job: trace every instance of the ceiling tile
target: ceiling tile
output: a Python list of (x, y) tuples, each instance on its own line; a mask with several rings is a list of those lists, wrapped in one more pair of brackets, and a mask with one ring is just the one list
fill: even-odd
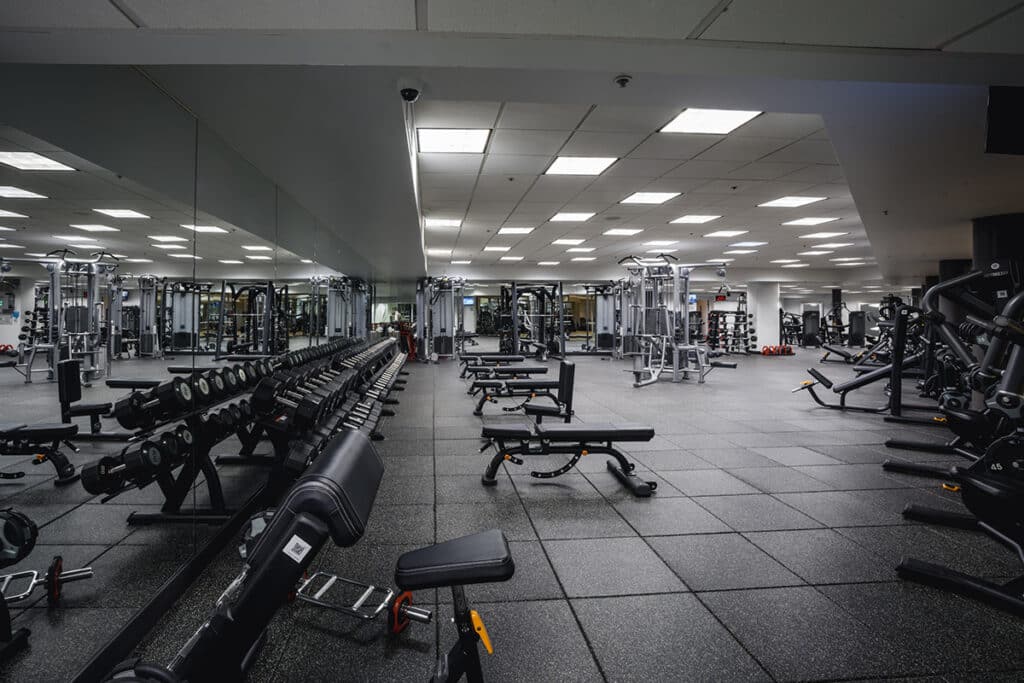
[(510, 177), (492, 175), (490, 176), (480, 176), (473, 197), (482, 201), (498, 201), (502, 200), (519, 201), (536, 179), (536, 176), (525, 175)]
[(421, 190), (422, 202), (427, 203), (435, 201), (468, 201), (472, 195), (472, 188), (448, 188), (424, 187)]
[(499, 128), (545, 130), (574, 130), (591, 107), (585, 105), (574, 105), (527, 103), (517, 103), (513, 102), (504, 104), (497, 124)]
[(810, 135), (824, 128), (824, 122), (818, 114), (788, 114), (767, 112), (757, 117), (740, 127), (733, 133), (744, 137), (785, 138), (793, 140)]
[(756, 180), (772, 180), (805, 168), (805, 164), (793, 163), (780, 163), (762, 162), (758, 161), (743, 166), (728, 173), (728, 178)]
[(556, 154), (570, 135), (569, 131), (531, 131), (504, 129), (498, 129), (493, 132), (488, 152), (494, 154), (527, 155), (541, 155), (552, 156)]
[(537, 156), (502, 154), (492, 154), (486, 154), (481, 173), (485, 175), (509, 175), (513, 176), (522, 174), (535, 175), (540, 175), (546, 170), (553, 160), (553, 156)]
[(573, 134), (560, 152), (561, 155), (578, 156), (587, 156), (622, 157), (626, 155), (641, 143), (648, 133), (629, 133), (578, 131)]
[(787, 181), (817, 183), (823, 183), (838, 182), (844, 180), (844, 174), (842, 169), (839, 165), (831, 164), (814, 164), (805, 166), (797, 170), (780, 178)]
[(708, 148), (724, 139), (725, 136), (673, 133), (656, 133), (652, 135), (630, 154), (631, 158), (675, 159), (683, 160), (695, 157)]
[(603, 176), (621, 176), (641, 178), (655, 178), (660, 176), (678, 165), (678, 161), (670, 159), (639, 159), (630, 157), (621, 159), (604, 172)]
[(825, 4), (819, 0), (734, 0), (702, 35), (701, 39), (789, 44), (934, 49), (947, 40), (975, 26), (1015, 4), (1012, 0), (972, 0), (968, 2), (946, 2), (939, 6), (932, 0), (831, 0)]
[(417, 128), (493, 128), (500, 108), (500, 103), (488, 102), (443, 101), (425, 99), (417, 102), (415, 106), (415, 124)]
[(537, 181), (526, 195), (526, 200), (532, 202), (562, 201), (563, 203), (570, 200), (593, 181), (592, 177), (570, 176), (558, 176), (544, 175), (539, 177)]
[(680, 107), (637, 107), (629, 106), (597, 105), (578, 128), (582, 130), (603, 131), (624, 131), (652, 133), (658, 130), (675, 117), (681, 111)]
[(778, 162), (791, 162), (813, 164), (835, 164), (837, 160), (833, 149), (829, 140), (806, 139), (795, 142), (764, 158), (765, 161)]
[(456, 154), (434, 153), (417, 153), (421, 173), (473, 174), (478, 173), (483, 158), (483, 154)]
[(971, 33), (945, 47), (945, 51), (990, 53), (1021, 54), (1024, 50), (1020, 36), (1024, 33), (1024, 6), (1006, 16)]
[(729, 173), (744, 164), (728, 161), (709, 161), (691, 160), (678, 166), (665, 174), (666, 179), (675, 177), (706, 179), (727, 177)]
[(787, 144), (787, 140), (775, 138), (756, 138), (729, 136), (724, 140), (705, 151), (697, 157), (698, 160), (721, 161), (752, 161), (762, 158)]
[(135, 28), (134, 24), (108, 0), (48, 0), (44, 2), (7, 2), (3, 9), (2, 23), (5, 28), (107, 28), (130, 29)]
[(468, 189), (471, 191), (477, 180), (477, 176), (473, 174), (424, 173), (420, 173), (420, 186), (424, 188), (441, 189)]

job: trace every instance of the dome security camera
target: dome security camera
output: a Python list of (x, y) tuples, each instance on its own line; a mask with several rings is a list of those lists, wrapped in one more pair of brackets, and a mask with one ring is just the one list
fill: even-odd
[(419, 89), (412, 87), (404, 87), (400, 89), (400, 95), (405, 102), (414, 103), (418, 98), (420, 94)]

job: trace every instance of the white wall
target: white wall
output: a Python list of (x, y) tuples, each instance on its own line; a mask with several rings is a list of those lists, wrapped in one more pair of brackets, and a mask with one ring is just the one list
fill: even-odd
[(18, 336), (24, 323), (23, 314), (26, 309), (31, 309), (34, 302), (34, 288), (35, 284), (32, 278), (21, 278), (19, 286), (15, 291), (15, 310), (19, 312), (19, 316), (17, 320), (12, 319), (11, 324), (0, 324), (0, 344), (9, 344), (16, 347), (19, 343)]
[(476, 332), (476, 309), (475, 305), (465, 305), (463, 308), (463, 331), (469, 333)]

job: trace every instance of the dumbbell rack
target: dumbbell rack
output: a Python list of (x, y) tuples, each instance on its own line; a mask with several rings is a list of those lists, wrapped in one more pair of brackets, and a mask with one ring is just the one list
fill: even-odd
[(737, 309), (728, 311), (722, 310), (709, 311), (708, 318), (708, 327), (707, 344), (710, 349), (719, 350), (729, 353), (748, 353), (751, 349), (753, 331), (751, 318), (746, 309), (745, 297), (741, 296), (737, 303)]

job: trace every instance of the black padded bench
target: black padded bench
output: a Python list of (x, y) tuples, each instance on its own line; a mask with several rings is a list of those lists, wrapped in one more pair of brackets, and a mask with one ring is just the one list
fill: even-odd
[(545, 366), (469, 366), (465, 368), (466, 374), (473, 375), (475, 379), (482, 377), (490, 379), (501, 377), (512, 377), (527, 376), (537, 374), (546, 374), (549, 369)]
[(610, 455), (615, 459), (606, 461), (607, 469), (628, 489), (637, 497), (650, 497), (657, 487), (657, 482), (640, 480), (633, 472), (636, 467), (613, 445), (617, 442), (648, 442), (656, 435), (652, 427), (639, 424), (615, 424), (555, 423), (551, 424), (536, 424), (532, 430), (527, 426), (511, 425), (484, 426), (481, 436), (495, 446), (495, 454), (489, 463), (482, 478), (482, 484), (495, 487), (498, 467), (504, 462), (523, 464), (523, 456), (560, 454), (571, 456), (566, 464), (552, 471), (531, 471), (530, 476), (542, 479), (557, 477), (571, 470), (583, 456), (598, 453)]
[[(113, 407), (110, 402), (94, 403), (82, 403), (81, 367), (79, 359), (68, 359), (57, 363), (58, 396), (62, 423), (70, 426), (74, 417), (89, 417), (89, 432), (76, 435), (79, 440), (100, 441), (126, 441), (132, 434), (125, 432), (104, 432), (101, 420), (103, 416), (109, 416)], [(160, 380), (118, 379), (110, 379), (105, 382), (112, 388), (137, 388), (133, 386), (118, 387), (117, 383), (128, 382), (147, 382), (146, 386), (151, 387), (160, 384)]]
[[(562, 361), (559, 366), (559, 378), (555, 380), (540, 380), (532, 378), (520, 379), (487, 379), (474, 381), (468, 393), (472, 395), (480, 395), (473, 413), (477, 416), (483, 416), (483, 408), (486, 403), (498, 403), (497, 398), (525, 397), (525, 401), (519, 405), (502, 408), (504, 412), (512, 412), (521, 409), (541, 422), (544, 416), (560, 418), (567, 422), (571, 419), (574, 388), (574, 378), (575, 366), (572, 362)], [(533, 403), (532, 400), (539, 397), (551, 398), (553, 405)]]
[(151, 389), (161, 384), (162, 380), (158, 379), (124, 378), (104, 380), (107, 387), (118, 389), (123, 389), (138, 390)]
[[(35, 456), (32, 464), (37, 465), (49, 461), (54, 465), (58, 477), (54, 483), (60, 486), (70, 484), (78, 480), (79, 474), (60, 449), (62, 441), (73, 450), (78, 450), (67, 441), (78, 433), (78, 426), (73, 424), (55, 423), (36, 424), (31, 426), (21, 423), (0, 424), (0, 455), (22, 456), (27, 455)], [(24, 477), (24, 472), (8, 472), (0, 474), (0, 479), (11, 479)]]
[(17, 360), (4, 360), (0, 362), (0, 368), (12, 368), (17, 366)]
[(220, 370), (225, 366), (198, 366), (174, 365), (167, 367), (167, 371), (172, 374), (198, 374), (207, 372), (213, 370)]

